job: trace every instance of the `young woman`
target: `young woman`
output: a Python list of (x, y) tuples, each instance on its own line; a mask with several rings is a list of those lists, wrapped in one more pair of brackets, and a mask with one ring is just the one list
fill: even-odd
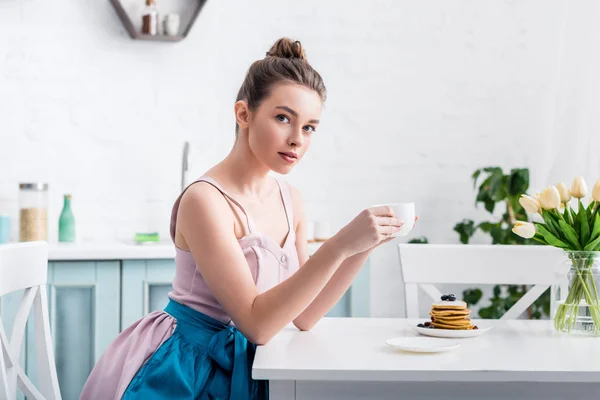
[(271, 171), (285, 175), (303, 158), (318, 127), (326, 92), (321, 76), (311, 67), (299, 42), (284, 38), (275, 43), (265, 57), (250, 66), (235, 103), (236, 141), (229, 155), (186, 189), (174, 203), (171, 221), (171, 235), (176, 247), (176, 270), (169, 302), (164, 311), (153, 312), (123, 331), (109, 347), (91, 373), (81, 395), (81, 399), (267, 399), (267, 382), (251, 380), (251, 369), (256, 345), (264, 344), (291, 322), (300, 330), (310, 330), (343, 295), (374, 248), (388, 240), (402, 225), (387, 206), (365, 210), (329, 240), (309, 259), (305, 232), (306, 224), (302, 199), (297, 189), (269, 175)]

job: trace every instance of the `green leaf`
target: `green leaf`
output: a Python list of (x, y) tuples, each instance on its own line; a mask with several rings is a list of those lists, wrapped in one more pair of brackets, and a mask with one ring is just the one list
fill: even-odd
[(516, 296), (520, 297), (519, 292), (519, 286), (515, 285), (509, 285), (508, 288), (508, 292), (510, 296)]
[(569, 208), (571, 208), (567, 205), (566, 205), (564, 210), (563, 217), (565, 220), (565, 221), (569, 222), (571, 221), (570, 216)]
[(589, 243), (585, 246), (584, 251), (600, 251), (600, 235), (599, 237)]
[(497, 223), (485, 222), (481, 222), (478, 227), (484, 232), (486, 233), (490, 233), (493, 228), (500, 225)]
[(490, 307), (482, 308), (479, 311), (479, 316), (483, 319), (495, 319), (494, 317), (496, 313), (494, 311), (494, 307), (492, 306), (488, 306)]
[(551, 233), (549, 232), (543, 224), (535, 223), (534, 223), (536, 226), (539, 233), (543, 236), (545, 241), (550, 245), (561, 248), (566, 249), (571, 249), (569, 245), (566, 243), (557, 238)]
[(590, 238), (592, 241), (596, 239), (596, 238), (600, 236), (600, 214), (596, 214), (594, 220), (593, 224), (593, 228)]
[(508, 187), (508, 193), (513, 196), (518, 196), (525, 193), (529, 187), (529, 169), (524, 168), (520, 169), (515, 169), (511, 170)]
[(473, 181), (473, 187), (475, 190), (477, 182), (477, 181), (482, 171), (481, 169), (478, 169), (473, 173), (472, 177)]
[(493, 213), (493, 212), (495, 208), (495, 201), (491, 200), (485, 202), (485, 208), (489, 213)]
[(495, 285), (493, 289), (494, 298), (495, 297), (499, 297), (501, 293), (501, 289), (499, 285)]
[(579, 199), (579, 214), (578, 214), (580, 225), (580, 233), (581, 247), (585, 247), (590, 237), (590, 230), (587, 212), (581, 201)]
[(460, 241), (464, 244), (468, 244), (469, 240), (473, 235), (475, 233), (476, 229), (474, 225), (474, 221), (465, 219), (461, 222), (455, 225), (454, 229), (460, 236)]
[(488, 200), (492, 200), (496, 202), (504, 200), (506, 196), (506, 190), (503, 184), (504, 176), (501, 169), (497, 167), (493, 167), (489, 168), (485, 168), (484, 171), (490, 174), (484, 181), (479, 188), (480, 196), (477, 196)]
[(574, 224), (574, 228), (576, 231), (580, 231), (580, 224), (574, 209), (570, 207), (569, 208)]
[(423, 236), (409, 240), (408, 243), (415, 244), (427, 244), (429, 243), (427, 238)]
[(504, 229), (499, 226), (494, 226), (490, 232), (490, 234), (492, 237), (492, 244), (507, 244), (508, 240), (512, 235), (511, 236), (512, 231), (508, 229)]
[(557, 238), (562, 239), (561, 234), (561, 230), (558, 224), (554, 219), (554, 217), (550, 211), (548, 210), (542, 210), (541, 216), (542, 216), (546, 225), (547, 230), (552, 233), (552, 235), (556, 237)]
[(579, 238), (576, 231), (569, 225), (564, 221), (560, 219), (559, 224), (559, 225), (565, 237), (571, 246), (575, 249), (580, 249), (582, 248), (579, 241)]
[(541, 234), (540, 234), (536, 232), (535, 236), (532, 239), (544, 245), (548, 245), (548, 244)]
[(470, 306), (477, 304), (482, 297), (483, 295), (482, 290), (478, 288), (474, 288), (476, 289), (468, 289), (463, 291), (463, 301), (464, 301)]

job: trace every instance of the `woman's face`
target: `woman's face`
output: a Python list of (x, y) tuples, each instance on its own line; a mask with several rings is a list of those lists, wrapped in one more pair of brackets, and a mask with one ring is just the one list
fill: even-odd
[(256, 157), (273, 171), (282, 174), (287, 174), (299, 162), (310, 146), (312, 136), (318, 126), (322, 110), (322, 101), (317, 92), (304, 86), (293, 83), (282, 83), (273, 87), (270, 94), (254, 111), (250, 112), (248, 121), (249, 147)]

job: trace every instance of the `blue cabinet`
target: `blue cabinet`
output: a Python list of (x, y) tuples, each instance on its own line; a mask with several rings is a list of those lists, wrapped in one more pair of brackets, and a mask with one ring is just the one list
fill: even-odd
[(174, 260), (170, 259), (164, 260), (124, 260), (122, 263), (122, 286), (121, 329), (124, 330), (133, 323), (152, 311), (161, 310), (165, 307), (168, 302), (168, 294), (171, 290), (172, 286), (172, 281), (175, 274), (175, 265)]
[[(108, 346), (119, 333), (120, 301), (120, 261), (92, 261), (78, 262), (49, 262), (48, 279), (48, 300), (50, 323), (54, 345), (55, 358), (60, 389), (64, 400), (77, 399), (90, 372)], [(35, 340), (30, 316), (27, 337), (26, 370), (32, 381), (36, 382)]]

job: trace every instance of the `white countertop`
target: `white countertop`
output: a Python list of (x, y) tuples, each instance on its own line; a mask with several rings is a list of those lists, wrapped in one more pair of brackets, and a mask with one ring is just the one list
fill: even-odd
[(98, 242), (68, 243), (49, 244), (49, 261), (100, 260), (116, 260), (139, 259), (174, 259), (175, 255), (175, 249), (172, 241), (168, 241), (138, 245), (132, 242)]
[(600, 338), (580, 337), (561, 335), (554, 332), (550, 321), (517, 320), (513, 321), (475, 321), (476, 324), (491, 323), (495, 327), (477, 338), (447, 340), (460, 340), (461, 346), (449, 352), (424, 354), (403, 352), (387, 346), (385, 341), (393, 337), (418, 335), (407, 325), (425, 321), (399, 319), (353, 318), (324, 318), (311, 331), (301, 332), (292, 327), (288, 327), (267, 344), (258, 348), (253, 366), (253, 379), (312, 381), (409, 381), (432, 382), (436, 381), (489, 382), (598, 382), (600, 378)]
[[(79, 260), (83, 261), (100, 260), (120, 260), (143, 259), (174, 259), (175, 255), (175, 248), (172, 242), (169, 240), (156, 243), (143, 244), (139, 245), (132, 242), (119, 242), (115, 241), (103, 242), (61, 243), (53, 243), (49, 244), (49, 261), (74, 261)], [(310, 243), (308, 251), (312, 254), (320, 247), (321, 243)]]

